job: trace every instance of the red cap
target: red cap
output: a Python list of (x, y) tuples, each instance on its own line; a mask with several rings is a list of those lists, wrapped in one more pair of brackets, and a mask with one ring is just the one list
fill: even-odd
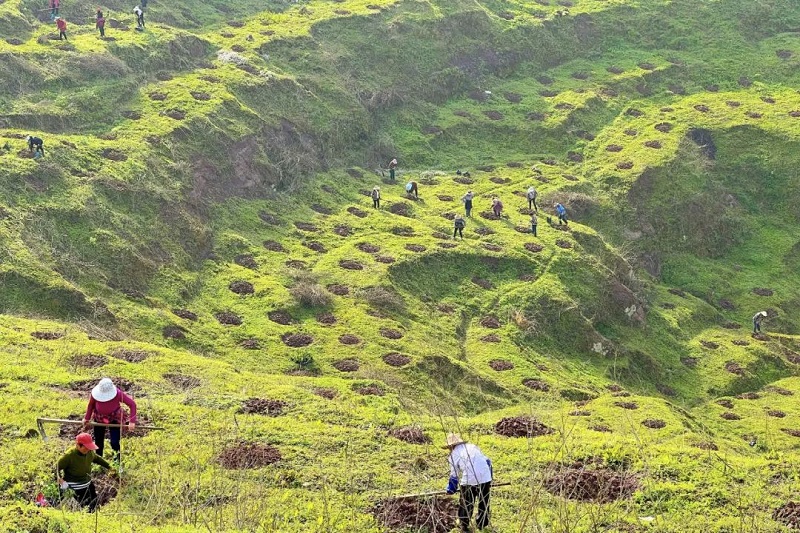
[(82, 445), (90, 450), (97, 450), (98, 446), (95, 444), (91, 435), (87, 433), (81, 433), (76, 436), (76, 443)]

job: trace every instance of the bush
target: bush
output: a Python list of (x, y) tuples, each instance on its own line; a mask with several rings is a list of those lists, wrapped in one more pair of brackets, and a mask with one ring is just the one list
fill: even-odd
[(361, 292), (361, 297), (373, 307), (379, 309), (398, 312), (405, 312), (406, 304), (402, 296), (393, 290), (389, 288), (378, 286), (365, 288)]
[(296, 301), (298, 305), (305, 307), (323, 307), (328, 306), (331, 302), (331, 295), (319, 283), (317, 278), (313, 274), (301, 272), (295, 275), (294, 284), (289, 291)]

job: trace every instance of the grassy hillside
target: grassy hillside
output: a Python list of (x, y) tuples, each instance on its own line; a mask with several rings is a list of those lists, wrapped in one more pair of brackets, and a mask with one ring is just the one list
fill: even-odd
[[(402, 1), (219, 2), (149, 3), (145, 31), (136, 31), (132, 5), (101, 4), (109, 20), (104, 41), (93, 27), (94, 3), (64, 3), (69, 41), (59, 41), (44, 4), (0, 0), (0, 312), (0, 440), (11, 456), (0, 473), (0, 531), (385, 531), (410, 516), (406, 531), (450, 531), (446, 499), (388, 510), (383, 500), (394, 495), (440, 489), (447, 480), (444, 434), (458, 430), (493, 458), (497, 480), (513, 483), (494, 492), (493, 521), (497, 531), (778, 532), (800, 522), (790, 502), (798, 486), (800, 323), (800, 183), (799, 4), (786, 0), (655, 1), (587, 0), (518, 2)], [(122, 479), (97, 478), (113, 497), (96, 515), (32, 506), (37, 491), (56, 496), (51, 466), (70, 444), (71, 430), (50, 425), (46, 442), (33, 432), (38, 416), (80, 417), (92, 384), (107, 375), (136, 397), (144, 419), (168, 429), (124, 438)], [(454, 215), (463, 213), (462, 195), (471, 189), (477, 197), (462, 240), (452, 238)], [(539, 236), (531, 236), (525, 190), (533, 184), (539, 190)], [(29, 133), (44, 138), (46, 157), (33, 160), (24, 142)], [(570, 227), (548, 224), (554, 201), (566, 205)], [(751, 316), (767, 309), (766, 336), (750, 336)], [(401, 161), (396, 183), (382, 169), (393, 156)], [(490, 216), (493, 195), (506, 205), (503, 219)], [(381, 209), (374, 209), (368, 192), (381, 186)], [(409, 179), (419, 183), (418, 199), (403, 189)]]

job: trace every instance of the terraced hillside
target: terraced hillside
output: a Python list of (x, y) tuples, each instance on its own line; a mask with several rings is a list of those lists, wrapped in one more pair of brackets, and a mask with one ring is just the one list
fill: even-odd
[[(0, 0), (0, 234), (1, 250), (0, 441), (10, 456), (0, 474), (0, 531), (420, 531), (445, 532), (456, 526), (448, 498), (393, 501), (390, 496), (443, 488), (447, 475), (444, 434), (458, 430), (493, 458), (498, 486), (491, 501), (496, 531), (778, 532), (800, 523), (800, 508), (790, 502), (798, 486), (800, 323), (800, 155), (800, 3), (784, 0), (538, 0), (534, 2), (370, 1), (149, 3), (145, 31), (136, 31), (132, 7), (115, 1), (101, 6), (108, 20), (105, 40), (94, 29), (95, 3), (62, 3), (69, 41), (59, 41), (42, 3)], [(121, 478), (97, 474), (106, 502), (97, 515), (32, 505), (37, 492), (57, 497), (51, 466), (70, 444), (74, 427), (48, 427), (48, 442), (34, 432), (37, 417), (80, 418), (91, 386), (106, 375), (137, 398), (143, 419), (168, 429), (124, 438)], [(463, 239), (453, 240), (453, 220), (468, 189), (476, 194)], [(525, 190), (532, 185), (539, 190), (539, 236), (531, 235)], [(34, 160), (24, 142), (29, 133), (44, 138), (46, 157)], [(555, 201), (567, 206), (569, 227), (549, 223)], [(767, 310), (764, 335), (750, 336), (751, 316)], [(401, 161), (396, 183), (381, 168), (395, 156)], [(500, 220), (489, 209), (494, 195), (506, 205)], [(368, 197), (375, 185), (382, 189), (380, 209)], [(419, 183), (419, 198), (404, 191), (409, 180)]]

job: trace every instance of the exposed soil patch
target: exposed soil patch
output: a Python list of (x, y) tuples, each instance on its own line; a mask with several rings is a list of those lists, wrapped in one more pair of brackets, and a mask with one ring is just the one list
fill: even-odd
[(616, 500), (629, 498), (639, 487), (639, 480), (634, 474), (616, 471), (608, 468), (588, 468), (581, 465), (577, 466), (564, 467), (558, 472), (545, 479), (544, 486), (551, 493), (572, 500), (608, 503)]
[(737, 395), (738, 400), (739, 399), (748, 400), (753, 400), (760, 399), (761, 395), (755, 392), (747, 392)]
[(656, 149), (660, 149), (662, 148), (662, 144), (660, 141), (656, 140), (645, 141), (644, 145), (649, 148)]
[(330, 284), (325, 288), (330, 292), (339, 296), (344, 296), (349, 294), (350, 290), (346, 285), (338, 284)]
[(196, 100), (201, 101), (207, 101), (211, 99), (211, 95), (206, 92), (192, 91), (190, 93), (192, 97)]
[(494, 176), (489, 178), (489, 181), (501, 185), (511, 183), (512, 180), (509, 178), (502, 178), (498, 176)]
[(353, 372), (357, 371), (360, 367), (358, 361), (351, 359), (343, 359), (332, 363), (333, 367), (342, 372)]
[(108, 361), (107, 357), (101, 355), (87, 354), (78, 354), (70, 358), (70, 363), (76, 366), (86, 368), (98, 368), (106, 365)]
[(411, 237), (415, 236), (414, 229), (409, 226), (395, 226), (390, 229), (390, 232), (398, 236)]
[(556, 240), (556, 245), (564, 249), (568, 249), (572, 248), (572, 244), (568, 241), (561, 239)]
[(573, 151), (569, 151), (567, 154), (567, 159), (572, 162), (580, 163), (584, 160), (584, 156), (581, 153)]
[(632, 169), (634, 165), (633, 162), (629, 161), (625, 161), (617, 163), (616, 168), (621, 170), (625, 170)]
[(653, 429), (660, 429), (666, 427), (666, 422), (662, 420), (658, 419), (647, 419), (642, 422), (642, 425), (648, 428)]
[(770, 410), (766, 412), (768, 416), (778, 418), (783, 418), (787, 415), (783, 411), (777, 410)]
[(394, 367), (401, 367), (406, 365), (412, 360), (409, 356), (396, 352), (391, 352), (384, 355), (382, 359), (387, 364)]
[(337, 319), (332, 313), (328, 312), (322, 312), (324, 313), (317, 314), (315, 318), (316, 318), (317, 322), (325, 326), (329, 326), (337, 323)]
[(279, 242), (272, 240), (267, 240), (263, 242), (263, 246), (268, 250), (278, 252), (286, 252), (286, 249)]
[(702, 104), (698, 104), (694, 106), (694, 109), (699, 112), (706, 113), (710, 111), (710, 108), (707, 106)]
[(699, 362), (697, 358), (685, 356), (684, 356), (680, 358), (681, 363), (683, 364), (689, 368), (695, 368)]
[(454, 178), (453, 177), (453, 181), (457, 183), (467, 185), (472, 184), (476, 181), (468, 177), (462, 176), (458, 176)]
[(167, 373), (162, 376), (179, 389), (186, 390), (198, 387), (201, 385), (201, 379), (192, 376), (176, 373)]
[(455, 216), (455, 213), (451, 212), (446, 212), (441, 214), (442, 217), (448, 220), (454, 220)]
[(289, 325), (293, 323), (293, 318), (287, 311), (279, 309), (280, 310), (274, 310), (267, 313), (267, 316), (270, 321), (283, 325)]
[(373, 384), (371, 385), (358, 386), (354, 388), (355, 392), (362, 395), (368, 395), (383, 396), (385, 395), (385, 391), (377, 385)]
[(719, 344), (715, 342), (711, 341), (701, 340), (700, 342), (703, 347), (714, 350), (718, 348), (719, 348)]
[(623, 149), (623, 147), (619, 145), (615, 144), (611, 144), (611, 145), (606, 146), (606, 151), (611, 152), (621, 152)]
[(456, 243), (441, 242), (436, 244), (438, 246), (445, 249), (451, 249), (457, 247)]
[(281, 415), (284, 409), (288, 406), (287, 402), (281, 400), (261, 398), (249, 398), (242, 403), (241, 412), (247, 414), (260, 414), (270, 416), (277, 416)]
[(347, 207), (347, 212), (357, 217), (361, 218), (365, 218), (368, 214), (368, 213), (358, 208), (354, 207)]
[(487, 343), (499, 343), (501, 342), (501, 338), (496, 334), (490, 334), (480, 338), (481, 341)]
[(491, 120), (500, 121), (498, 120), (503, 120), (504, 117), (503, 114), (497, 111), (493, 110), (488, 110), (483, 112), (484, 115)]
[(559, 94), (557, 91), (549, 90), (546, 89), (544, 90), (539, 91), (539, 95), (546, 98), (551, 98), (555, 97)]
[(150, 353), (142, 350), (138, 350), (119, 348), (110, 353), (113, 358), (120, 359), (132, 363), (138, 363), (143, 361), (149, 357)]
[(525, 243), (524, 248), (528, 251), (535, 253), (537, 253), (541, 252), (544, 248), (542, 245), (535, 243)]
[(426, 251), (427, 249), (426, 247), (421, 245), (415, 244), (406, 244), (404, 249), (414, 252), (420, 253)]
[(438, 311), (444, 314), (452, 314), (455, 310), (454, 306), (447, 304), (441, 304), (437, 306)]
[(218, 313), (214, 314), (214, 315), (218, 322), (224, 325), (233, 325), (237, 326), (242, 324), (242, 318), (238, 315), (232, 312), (228, 311)]
[(623, 133), (628, 136), (634, 137), (638, 135), (638, 131), (634, 129), (625, 129)]
[(155, 101), (164, 101), (167, 97), (167, 95), (163, 93), (157, 92), (152, 92), (148, 94), (149, 98)]
[(334, 399), (338, 395), (338, 391), (336, 389), (328, 388), (322, 388), (321, 387), (312, 389), (313, 393), (319, 396), (329, 400)]
[(618, 402), (614, 402), (614, 405), (621, 408), (629, 410), (635, 410), (639, 408), (638, 404), (634, 402), (624, 402), (620, 401)]
[(432, 442), (432, 439), (424, 433), (422, 429), (416, 426), (404, 426), (406, 427), (395, 428), (389, 431), (389, 435), (402, 441), (413, 444), (426, 444)]
[(239, 345), (241, 348), (249, 350), (257, 350), (261, 348), (261, 344), (258, 340), (253, 338), (248, 338), (250, 339), (245, 339), (240, 342)]
[(638, 64), (638, 65), (640, 69), (651, 71), (656, 69), (656, 65), (653, 64), (649, 62), (642, 62)]
[(320, 229), (315, 225), (310, 223), (297, 221), (299, 222), (294, 222), (294, 226), (298, 229), (302, 231), (311, 232), (316, 232)]
[(485, 249), (489, 251), (496, 252), (500, 252), (504, 249), (502, 247), (491, 243), (483, 243), (482, 246)]
[(481, 319), (480, 323), (482, 327), (493, 329), (497, 329), (501, 327), (501, 324), (497, 317), (489, 315)]
[(288, 268), (299, 270), (303, 270), (307, 269), (307, 265), (304, 261), (298, 260), (289, 260), (284, 263)]
[(313, 251), (320, 253), (325, 253), (328, 251), (323, 244), (319, 242), (315, 241), (306, 241), (301, 244)]
[(483, 211), (478, 214), (482, 217), (487, 220), (499, 220), (499, 217), (496, 215), (491, 211)]
[(400, 203), (395, 203), (390, 206), (389, 209), (390, 212), (397, 215), (407, 217), (411, 217), (411, 205), (407, 203), (403, 202), (398, 202)]
[(611, 428), (606, 425), (602, 424), (599, 424), (591, 426), (588, 428), (594, 431), (608, 433), (612, 432)]
[(733, 409), (734, 407), (734, 403), (732, 400), (728, 399), (721, 399), (714, 402), (721, 406), (726, 408), (727, 409)]
[(533, 417), (525, 416), (519, 416), (515, 417), (507, 417), (502, 419), (496, 423), (494, 429), (497, 434), (510, 437), (525, 437), (527, 438), (551, 434), (555, 431), (543, 424)]
[(800, 111), (795, 111), (797, 110), (789, 112), (789, 115), (792, 117), (800, 117)]
[(504, 371), (512, 370), (516, 366), (511, 361), (500, 359), (495, 359), (488, 362), (489, 366), (494, 370), (499, 372)]
[(333, 232), (339, 236), (346, 237), (352, 234), (352, 230), (349, 225), (339, 224), (334, 227)]
[(795, 393), (790, 390), (781, 387), (775, 386), (769, 386), (764, 388), (765, 391), (773, 392), (780, 395), (787, 396), (791, 396)]
[[(750, 335), (752, 338), (760, 341), (765, 342), (769, 340), (769, 338), (766, 334), (760, 333), (755, 333)], [(790, 356), (786, 358), (790, 360), (790, 362), (794, 362), (795, 361), (791, 360), (797, 356)]]
[(61, 338), (65, 336), (65, 332), (51, 332), (39, 331), (35, 331), (31, 333), (32, 337), (39, 340), (56, 340)]
[(380, 335), (386, 338), (391, 339), (400, 339), (404, 337), (403, 333), (397, 330), (389, 328), (380, 328)]
[(250, 294), (254, 294), (254, 287), (252, 283), (245, 281), (240, 280), (238, 281), (234, 281), (229, 284), (229, 289), (233, 292), (237, 294), (243, 295)]
[(258, 264), (255, 260), (253, 256), (249, 254), (239, 254), (234, 258), (234, 262), (240, 266), (254, 270), (258, 268)]
[(749, 118), (755, 119), (759, 119), (762, 118), (762, 114), (760, 113), (749, 111), (744, 114)]
[(506, 92), (505, 91), (504, 96), (509, 102), (516, 104), (520, 103), (522, 100), (522, 95), (512, 92)]
[(728, 411), (727, 411), (720, 414), (720, 417), (726, 420), (731, 420), (729, 421), (737, 420), (741, 420), (739, 419), (743, 418), (735, 413)]
[(611, 393), (613, 397), (630, 397), (631, 395), (631, 393), (623, 390), (620, 391)]
[(741, 376), (745, 374), (744, 370), (737, 362), (733, 361), (727, 361), (724, 366), (725, 370), (733, 374)]
[(171, 339), (178, 340), (185, 339), (185, 334), (187, 330), (181, 326), (175, 325), (168, 325), (163, 328), (162, 333), (163, 337), (167, 339)]
[(663, 123), (659, 123), (654, 126), (655, 129), (661, 132), (666, 133), (670, 132), (673, 128), (673, 124), (666, 122), (661, 122)]
[(372, 513), (377, 521), (389, 530), (398, 530), (431, 533), (448, 533), (457, 526), (457, 503), (455, 499), (443, 496), (433, 497), (434, 498), (418, 499), (413, 498), (395, 499), (391, 498), (380, 501), (372, 508)]
[(616, 66), (610, 66), (605, 70), (610, 73), (618, 75), (624, 73), (624, 69), (621, 68)]
[(360, 343), (361, 339), (357, 336), (352, 334), (342, 334), (338, 339), (341, 344), (346, 345), (354, 345)]
[(771, 296), (775, 293), (772, 289), (766, 288), (757, 287), (752, 289), (751, 293), (761, 296), (767, 296), (765, 297)]
[(686, 88), (681, 85), (675, 84), (671, 84), (667, 87), (669, 91), (676, 95), (685, 95), (686, 93)]
[(374, 258), (376, 262), (382, 263), (385, 264), (392, 264), (392, 263), (396, 262), (396, 260), (393, 256), (376, 255)]
[(446, 202), (451, 202), (454, 200), (454, 196), (446, 195), (439, 194), (435, 196), (441, 201)]
[(339, 266), (344, 269), (351, 270), (363, 270), (363, 264), (357, 261), (353, 260), (339, 260)]
[(312, 344), (314, 339), (311, 335), (300, 333), (286, 333), (280, 337), (284, 344), (290, 347), (304, 347)]
[(522, 384), (525, 386), (533, 390), (544, 392), (548, 392), (550, 390), (550, 386), (545, 382), (539, 379), (530, 378), (522, 380)]
[(472, 283), (473, 283), (484, 289), (485, 289), (489, 290), (494, 288), (493, 284), (488, 280), (482, 278), (474, 277), (471, 279)]
[(277, 462), (281, 460), (281, 455), (278, 449), (268, 445), (253, 443), (240, 442), (240, 443), (227, 447), (217, 456), (217, 460), (222, 467), (228, 469), (250, 469), (263, 467)]
[(496, 233), (493, 229), (486, 227), (480, 227), (475, 229), (475, 233), (479, 235), (484, 236), (491, 235)]
[(564, 102), (560, 103), (559, 103), (554, 106), (555, 109), (564, 110), (572, 110), (576, 107), (572, 104)]
[(106, 148), (100, 153), (101, 157), (114, 161), (125, 161), (129, 158), (126, 154), (118, 150), (110, 148)]

